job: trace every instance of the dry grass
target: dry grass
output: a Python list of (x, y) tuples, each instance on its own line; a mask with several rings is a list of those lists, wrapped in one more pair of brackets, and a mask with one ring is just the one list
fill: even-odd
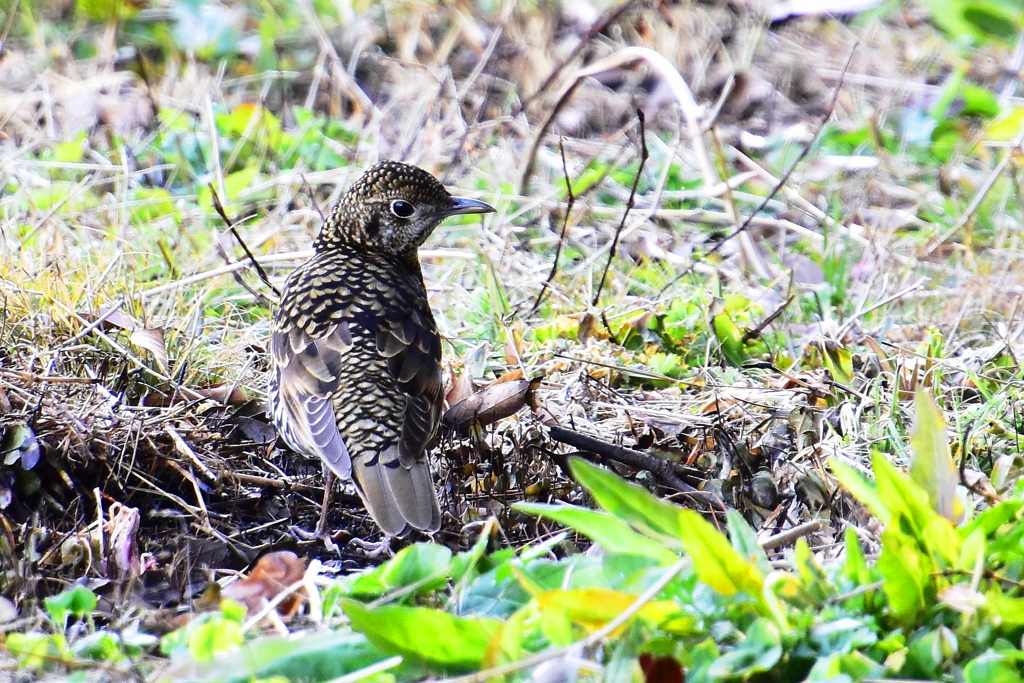
[[(22, 44), (0, 62), (0, 173), (7, 189), (0, 201), (0, 426), (29, 425), (44, 454), (34, 469), (0, 468), (11, 500), (2, 513), (6, 593), (19, 599), (53, 593), (72, 576), (110, 576), (105, 554), (87, 538), (118, 502), (143, 514), (133, 553), (150, 562), (135, 586), (155, 605), (191, 597), (203, 570), (241, 567), (267, 547), (296, 543), (289, 526), (311, 527), (319, 506), (319, 467), (277, 450), (260, 406), (266, 382), (265, 338), (269, 310), (252, 293), (270, 294), (251, 270), (235, 266), (241, 253), (201, 194), (209, 183), (227, 198), (240, 233), (278, 285), (307, 249), (322, 213), (365, 165), (386, 156), (416, 163), (500, 208), (484, 223), (441, 227), (424, 255), (426, 275), (453, 371), (486, 381), (513, 369), (545, 377), (536, 399), (543, 411), (523, 411), (469, 439), (448, 439), (437, 461), (448, 513), (439, 541), (458, 545), (463, 527), (491, 514), (501, 518), (508, 543), (520, 543), (548, 531), (507, 507), (520, 498), (572, 500), (581, 496), (557, 465), (567, 449), (548, 438), (546, 420), (666, 459), (687, 482), (719, 493), (767, 536), (818, 519), (811, 543), (827, 557), (847, 524), (870, 540), (875, 530), (842, 499), (824, 461), (835, 456), (862, 468), (873, 446), (906, 457), (906, 391), (923, 382), (969, 404), (977, 383), (959, 371), (982, 345), (973, 332), (1015, 348), (1019, 332), (1019, 220), (997, 211), (983, 238), (973, 223), (951, 239), (941, 239), (993, 177), (1016, 176), (1018, 161), (997, 147), (939, 170), (898, 151), (863, 171), (845, 171), (814, 151), (781, 182), (834, 103), (833, 121), (840, 129), (876, 126), (928, 97), (958, 58), (911, 14), (856, 24), (809, 18), (774, 27), (728, 3), (632, 4), (604, 31), (587, 36), (581, 7), (503, 9), (486, 22), (461, 11), (409, 2), (335, 26), (309, 17), (309, 34), (285, 37), (288, 49), (316, 55), (313, 69), (242, 75), (179, 54), (146, 82), (114, 58), (112, 42), (85, 61)], [(350, 165), (318, 170), (308, 158), (282, 168), (279, 132), (253, 122), (230, 144), (209, 145), (192, 166), (170, 161), (155, 140), (180, 129), (179, 146), (228, 138), (215, 114), (262, 103), (294, 131), (293, 104), (343, 119), (352, 138), (320, 141)], [(781, 310), (766, 331), (774, 353), (794, 360), (788, 370), (727, 367), (708, 327), (713, 298), (735, 294), (751, 300), (748, 329)], [(678, 302), (694, 305), (689, 364), (680, 381), (651, 369), (656, 345), (621, 345), (626, 330), (652, 341), (651, 324)], [(579, 71), (630, 46), (653, 49), (675, 66), (701, 106), (702, 135), (693, 140), (666, 73), (635, 63), (587, 78), (564, 100)], [(815, 347), (826, 340), (858, 352), (850, 385), (833, 384)], [(635, 108), (646, 111), (650, 157), (632, 213), (621, 223), (639, 156)], [(339, 499), (331, 521), (354, 536), (374, 533), (360, 509)], [(604, 165), (608, 173), (567, 206), (561, 144), (571, 179)], [(239, 166), (240, 140), (251, 141), (247, 162), (260, 172), (236, 192), (226, 189)], [(1017, 393), (1010, 382), (987, 418), (1011, 426)], [(697, 258), (739, 227), (781, 181), (765, 211), (708, 258)], [(563, 231), (562, 257), (544, 303), (531, 315)], [(144, 336), (95, 317), (111, 307), (136, 321)], [(596, 307), (590, 304), (620, 225), (611, 275)], [(976, 82), (993, 85), (999, 74), (979, 72), (996, 51), (973, 58)], [(1013, 184), (991, 200), (1020, 207)], [(159, 202), (144, 192), (166, 184), (177, 189)], [(969, 370), (1012, 380), (981, 362)], [(83, 150), (80, 161), (61, 161), (69, 146)], [(678, 495), (659, 480), (647, 480), (659, 493)], [(937, 230), (918, 216), (943, 216)]]

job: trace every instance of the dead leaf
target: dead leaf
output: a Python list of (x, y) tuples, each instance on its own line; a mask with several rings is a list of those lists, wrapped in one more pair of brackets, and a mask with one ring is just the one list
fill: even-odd
[(105, 331), (115, 327), (129, 332), (129, 341), (134, 345), (151, 352), (161, 372), (167, 373), (169, 369), (169, 358), (164, 338), (164, 328), (146, 328), (120, 309), (114, 310), (109, 307), (103, 307), (95, 314), (88, 313), (82, 314), (83, 318), (91, 322), (102, 320), (99, 327)]
[(491, 385), (495, 385), (513, 381), (524, 379), (524, 373), (521, 368), (517, 368), (502, 375), (495, 380)]
[[(221, 595), (244, 605), (250, 615), (260, 611), (265, 605), (302, 578), (305, 571), (305, 562), (291, 551), (276, 551), (263, 556), (258, 561), (249, 576), (228, 585), (222, 589)], [(305, 590), (301, 588), (282, 600), (277, 607), (278, 613), (285, 617), (290, 617), (296, 612), (305, 594)]]
[(166, 374), (169, 370), (169, 358), (164, 339), (164, 332), (163, 328), (144, 328), (135, 330), (130, 333), (129, 340), (131, 343), (152, 353), (159, 369)]
[(462, 372), (456, 375), (453, 368), (452, 373), (454, 378), (446, 395), (446, 400), (449, 406), (451, 406), (467, 398), (475, 393), (477, 389), (476, 385), (467, 368), (463, 367)]
[(530, 380), (522, 379), (493, 383), (477, 393), (455, 404), (445, 413), (441, 423), (461, 434), (468, 434), (472, 425), (486, 426), (512, 415), (533, 402), (533, 392), (539, 385), (541, 378), (537, 377)]
[(222, 384), (215, 384), (205, 388), (192, 389), (201, 396), (225, 405), (242, 405), (250, 399), (242, 388), (234, 384)]

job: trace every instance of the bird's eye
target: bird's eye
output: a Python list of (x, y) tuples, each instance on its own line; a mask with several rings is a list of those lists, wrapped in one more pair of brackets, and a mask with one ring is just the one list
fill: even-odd
[(409, 202), (402, 200), (394, 200), (390, 206), (391, 212), (396, 216), (400, 218), (410, 218), (415, 212), (415, 207)]

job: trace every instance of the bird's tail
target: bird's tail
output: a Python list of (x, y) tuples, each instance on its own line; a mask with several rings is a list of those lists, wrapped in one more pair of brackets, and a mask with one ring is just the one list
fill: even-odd
[(358, 491), (371, 515), (386, 534), (398, 537), (406, 536), (412, 528), (428, 533), (435, 533), (440, 527), (440, 511), (431, 473), (428, 464), (420, 459), (407, 467), (402, 465), (397, 454), (384, 452), (371, 465), (361, 458), (353, 462), (352, 473)]

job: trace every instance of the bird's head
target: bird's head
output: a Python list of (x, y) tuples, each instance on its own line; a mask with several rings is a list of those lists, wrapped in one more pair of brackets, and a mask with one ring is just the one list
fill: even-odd
[(318, 252), (343, 244), (356, 244), (402, 257), (410, 257), (443, 219), (455, 215), (493, 212), (494, 208), (483, 202), (471, 199), (453, 197), (435, 177), (418, 167), (394, 161), (383, 161), (370, 168), (349, 188), (327, 219), (314, 245)]

